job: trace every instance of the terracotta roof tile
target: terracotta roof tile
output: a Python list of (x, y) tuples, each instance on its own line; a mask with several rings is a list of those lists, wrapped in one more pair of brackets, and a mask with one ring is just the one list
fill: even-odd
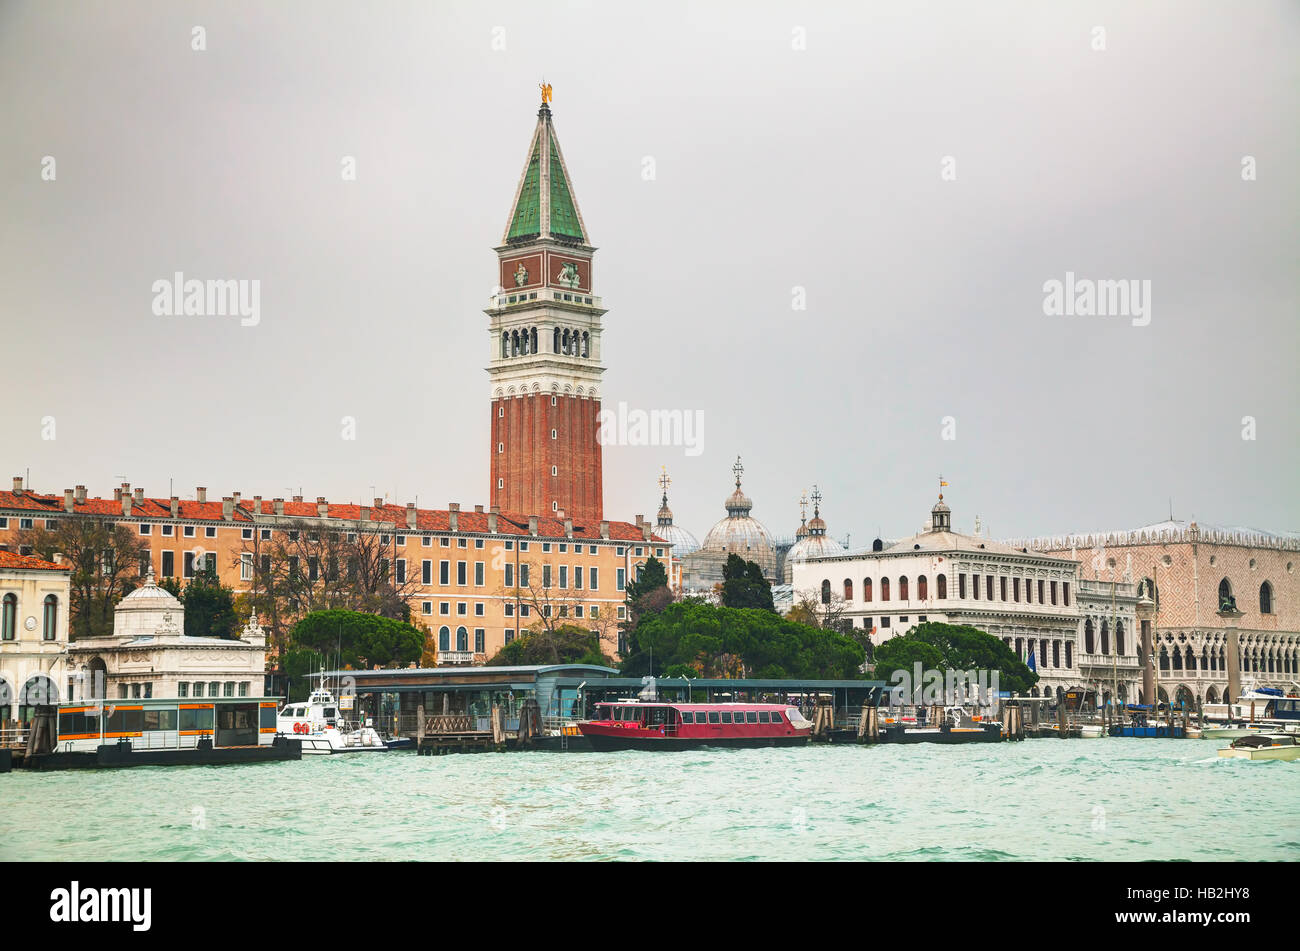
[(7, 569), (70, 571), (70, 566), (57, 564), (34, 556), (26, 555), (10, 551), (0, 551), (0, 568)]

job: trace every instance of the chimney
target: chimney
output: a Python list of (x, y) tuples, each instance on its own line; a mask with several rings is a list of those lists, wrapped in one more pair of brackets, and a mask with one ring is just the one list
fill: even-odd
[(64, 554), (60, 552), (53, 552), (52, 559), (53, 563), (61, 565), (64, 564), (65, 558)]
[(458, 526), (459, 510), (460, 508), (459, 503), (449, 502), (448, 509), (449, 527), (450, 531), (455, 532), (459, 530)]
[(14, 476), (12, 482), (12, 491), (14, 495), (21, 496), (23, 492), (23, 476)]
[(373, 499), (373, 508), (377, 511), (383, 509), (385, 504), (383, 497), (377, 497)]
[(170, 499), (170, 514), (172, 518), (179, 518), (179, 497), (174, 495)]
[(651, 540), (652, 534), (652, 528), (649, 522), (643, 522), (641, 526), (642, 530), (643, 538), (647, 542)]
[(124, 490), (121, 494), (120, 498), (122, 509), (122, 513), (124, 517), (129, 517), (132, 512), (133, 498), (129, 491)]
[(609, 531), (609, 522), (603, 519), (600, 523), (600, 538), (608, 540), (610, 536)]
[(207, 499), (206, 497), (207, 487), (196, 487), (196, 500), (201, 503), (206, 503)]
[(483, 506), (480, 504), (474, 506), (475, 513), (482, 514), (484, 510)]
[(499, 513), (496, 506), (494, 506), (487, 516), (488, 531), (495, 534), (498, 530), (498, 525)]
[(370, 507), (363, 505), (359, 507), (360, 511), (360, 520), (363, 522), (369, 520), (371, 511)]
[(573, 521), (570, 517), (563, 520), (565, 537), (571, 539), (573, 536)]
[(538, 536), (538, 531), (539, 521), (538, 516), (529, 516), (529, 534), (533, 536)]
[(75, 489), (74, 497), (76, 502), (83, 503), (86, 501), (87, 493), (86, 485), (77, 485)]
[(303, 503), (303, 495), (294, 495), (291, 500), (295, 503)]
[(328, 516), (328, 505), (327, 500), (323, 497), (316, 497), (316, 505), (318, 517), (325, 518)]
[(254, 503), (253, 510), (255, 514), (259, 515), (263, 514), (262, 498), (259, 494), (254, 497)]
[(134, 489), (133, 497), (135, 504), (142, 504), (144, 500), (144, 491), (142, 487), (138, 487)]
[(71, 489), (64, 489), (64, 508), (66, 512), (70, 513), (74, 511), (74, 491)]
[(405, 515), (407, 528), (413, 531), (417, 526), (417, 512), (414, 501), (406, 504), (406, 510)]
[(273, 510), (275, 515), (280, 516), (284, 516), (284, 498), (278, 498), (273, 499)]
[(115, 487), (114, 492), (114, 500), (120, 502), (122, 497), (122, 491), (120, 487)]
[(234, 507), (234, 501), (233, 497), (223, 497), (222, 504), (222, 515), (223, 519), (228, 521), (232, 519)]

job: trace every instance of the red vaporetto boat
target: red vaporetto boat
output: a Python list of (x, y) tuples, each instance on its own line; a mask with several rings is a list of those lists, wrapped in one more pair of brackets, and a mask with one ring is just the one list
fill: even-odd
[(648, 750), (688, 749), (707, 747), (755, 747), (801, 745), (807, 743), (811, 735), (812, 723), (803, 717), (797, 708), (784, 704), (713, 703), (709, 704), (620, 701), (597, 704), (597, 718), (579, 723), (579, 729), (596, 751), (633, 749)]

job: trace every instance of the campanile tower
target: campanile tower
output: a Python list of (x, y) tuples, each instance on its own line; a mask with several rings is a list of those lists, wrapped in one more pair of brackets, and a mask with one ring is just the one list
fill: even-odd
[(600, 402), (602, 317), (606, 312), (592, 292), (592, 262), (595, 248), (590, 244), (553, 126), (549, 86), (544, 86), (542, 104), (498, 255), (500, 291), (489, 306), (491, 414), (491, 503), (510, 513), (569, 516), (588, 525), (603, 518), (601, 448), (598, 439)]

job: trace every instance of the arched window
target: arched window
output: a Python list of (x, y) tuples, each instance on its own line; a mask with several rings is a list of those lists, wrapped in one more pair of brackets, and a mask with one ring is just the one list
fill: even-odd
[(1172, 655), (1173, 670), (1183, 670), (1183, 655), (1180, 649), (1175, 648)]
[(898, 583), (899, 599), (904, 601), (909, 600), (909, 593), (908, 578), (905, 576), (900, 576)]
[(831, 597), (831, 586), (828, 579), (824, 579), (821, 584), (821, 600), (823, 604), (829, 604)]
[(589, 333), (584, 331), (582, 334), (582, 347), (581, 356), (585, 358), (589, 356)]
[(843, 582), (844, 599), (847, 601), (853, 601), (853, 581), (849, 578), (845, 578)]
[(1267, 580), (1260, 585), (1259, 596), (1260, 613), (1265, 614), (1273, 614), (1273, 594), (1271, 585)]
[(1092, 620), (1090, 618), (1085, 621), (1084, 640), (1085, 638), (1085, 652), (1091, 654), (1095, 652), (1095, 648), (1094, 629)]
[(509, 334), (503, 331), (501, 341), (501, 357), (505, 358), (509, 356), (508, 348)]
[(1197, 662), (1196, 657), (1191, 647), (1189, 645), (1186, 649), (1186, 654), (1185, 665), (1187, 670), (1194, 671), (1197, 669)]
[(1109, 654), (1109, 627), (1107, 619), (1103, 619), (1101, 623), (1100, 634), (1101, 653), (1104, 655)]
[(560, 347), (561, 337), (559, 327), (553, 329), (553, 345), (552, 352), (558, 354), (560, 353)]
[(862, 582), (863, 602), (871, 602), (873, 599), (872, 580), (869, 578), (864, 578)]
[(4, 596), (2, 610), (0, 610), (0, 638), (4, 641), (12, 641), (16, 639), (17, 597), (12, 593)]
[(1159, 654), (1159, 666), (1162, 671), (1169, 671), (1169, 655), (1165, 646), (1161, 646)]
[(57, 596), (51, 594), (44, 599), (43, 622), (43, 639), (47, 641), (57, 640), (58, 602)]
[(516, 330), (511, 333), (511, 356), (518, 356), (520, 351), (519, 332)]
[(889, 578), (881, 578), (880, 585), (881, 601), (890, 601), (890, 593)]
[(445, 652), (450, 650), (450, 632), (448, 627), (442, 626), (439, 632), (439, 651)]
[(534, 353), (538, 352), (538, 331), (536, 327), (531, 328), (531, 341), (530, 352)]
[(1124, 640), (1124, 634), (1122, 621), (1117, 620), (1115, 630), (1116, 653), (1122, 657), (1125, 653)]
[(920, 575), (917, 580), (917, 585), (918, 599), (923, 601), (928, 599), (928, 592), (927, 577), (924, 575)]
[(1219, 582), (1218, 591), (1219, 602), (1221, 609), (1232, 597), (1232, 589), (1230, 583), (1226, 577)]
[(459, 626), (456, 633), (458, 651), (468, 651), (468, 630), (463, 626)]
[(936, 579), (937, 583), (937, 599), (942, 600), (946, 599), (947, 595), (947, 589), (946, 574), (939, 574)]

